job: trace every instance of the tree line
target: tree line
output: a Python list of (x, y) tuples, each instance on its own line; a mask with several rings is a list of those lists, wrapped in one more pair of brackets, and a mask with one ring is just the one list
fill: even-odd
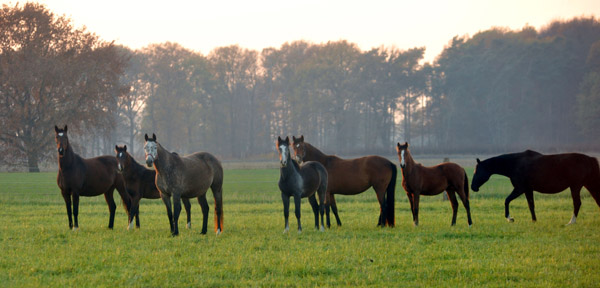
[(183, 154), (195, 151), (209, 151), (223, 159), (248, 159), (272, 155), (277, 135), (304, 135), (307, 140), (327, 153), (349, 155), (392, 154), (395, 142), (408, 141), (416, 152), (445, 153), (499, 152), (532, 149), (551, 151), (570, 149), (597, 149), (600, 132), (600, 22), (593, 17), (552, 22), (538, 31), (532, 27), (515, 30), (493, 28), (470, 36), (454, 37), (432, 64), (423, 61), (424, 46), (406, 50), (382, 46), (363, 51), (355, 44), (343, 40), (317, 44), (305, 41), (295, 41), (257, 51), (234, 45), (216, 48), (206, 56), (173, 42), (155, 44), (136, 50), (106, 42), (83, 28), (74, 28), (69, 18), (55, 15), (42, 4), (28, 3), (4, 7), (0, 13), (0, 116), (0, 150), (4, 164), (20, 164), (35, 172), (40, 162), (55, 157), (52, 133), (54, 125), (69, 125), (76, 152), (88, 157), (111, 153), (116, 143), (129, 145), (127, 149), (140, 156), (144, 133), (154, 133), (165, 147)]

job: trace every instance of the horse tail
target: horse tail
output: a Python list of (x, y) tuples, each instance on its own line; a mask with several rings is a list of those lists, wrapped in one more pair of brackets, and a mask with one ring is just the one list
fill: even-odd
[(464, 192), (466, 196), (466, 199), (469, 199), (469, 182), (468, 177), (466, 171), (465, 172), (463, 168), (464, 174)]
[(395, 227), (395, 190), (397, 174), (397, 169), (395, 164), (390, 162), (390, 167), (392, 171), (392, 176), (390, 181), (386, 189), (385, 213), (386, 224), (391, 227)]

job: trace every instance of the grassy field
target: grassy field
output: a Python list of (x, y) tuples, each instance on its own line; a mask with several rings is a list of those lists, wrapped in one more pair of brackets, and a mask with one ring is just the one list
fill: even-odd
[[(257, 170), (225, 170), (224, 195), (225, 231), (218, 237), (213, 233), (200, 235), (201, 216), (199, 204), (192, 205), (192, 230), (185, 229), (184, 220), (180, 219), (180, 237), (171, 237), (164, 205), (158, 200), (143, 200), (140, 209), (142, 229), (127, 232), (125, 213), (121, 205), (117, 212), (114, 231), (108, 230), (108, 210), (103, 197), (81, 198), (78, 232), (69, 231), (65, 206), (55, 181), (56, 173), (0, 173), (0, 286), (20, 287), (45, 286), (111, 287), (116, 286), (151, 287), (289, 286), (310, 287), (314, 286), (447, 287), (597, 287), (600, 282), (600, 211), (587, 191), (582, 192), (583, 205), (576, 225), (565, 226), (572, 214), (572, 203), (569, 192), (556, 195), (535, 194), (538, 222), (532, 223), (524, 195), (512, 202), (511, 214), (517, 221), (508, 224), (504, 218), (503, 202), (512, 188), (507, 178), (494, 177), (477, 193), (471, 192), (471, 203), (474, 225), (468, 229), (464, 207), (460, 205), (456, 227), (450, 227), (451, 207), (440, 197), (422, 197), (420, 227), (412, 227), (410, 208), (403, 189), (399, 184), (396, 189), (396, 228), (379, 229), (375, 226), (379, 210), (373, 190), (354, 196), (336, 196), (343, 225), (323, 232), (314, 231), (312, 213), (306, 199), (302, 204), (303, 234), (295, 232), (296, 222), (292, 212), (290, 222), (293, 233), (283, 234), (284, 225), (281, 200), (277, 184), (279, 173), (277, 169)], [(211, 210), (209, 231), (213, 231), (213, 201), (210, 192), (208, 197)]]

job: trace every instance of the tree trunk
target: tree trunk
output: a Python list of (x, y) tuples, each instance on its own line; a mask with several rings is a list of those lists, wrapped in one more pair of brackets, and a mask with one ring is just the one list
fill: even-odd
[(34, 173), (40, 172), (40, 170), (38, 166), (38, 154), (35, 152), (31, 152), (29, 153), (28, 154), (28, 171), (31, 172), (36, 172)]

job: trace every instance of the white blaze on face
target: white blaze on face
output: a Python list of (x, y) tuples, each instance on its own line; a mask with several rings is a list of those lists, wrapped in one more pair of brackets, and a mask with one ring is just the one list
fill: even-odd
[(281, 155), (281, 164), (286, 165), (288, 160), (287, 157), (287, 146), (284, 145), (280, 145), (279, 147)]
[(59, 135), (57, 136), (61, 136), (61, 138), (64, 134), (65, 133), (61, 132), (57, 134)]
[(405, 150), (402, 150), (401, 153), (401, 166), (404, 167), (405, 165)]

